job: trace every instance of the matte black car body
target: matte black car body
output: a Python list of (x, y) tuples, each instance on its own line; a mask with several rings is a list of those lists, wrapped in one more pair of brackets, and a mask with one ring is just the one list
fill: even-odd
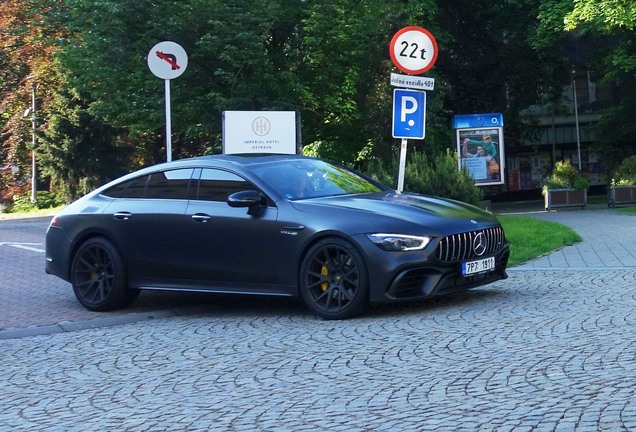
[[(79, 301), (90, 310), (109, 310), (127, 305), (144, 289), (300, 296), (315, 313), (327, 319), (346, 318), (362, 311), (368, 302), (410, 301), (468, 289), (505, 278), (509, 248), (500, 224), (491, 213), (464, 203), (436, 197), (396, 192), (344, 167), (313, 158), (280, 155), (250, 156), (219, 155), (185, 159), (142, 169), (103, 186), (61, 210), (53, 219), (46, 234), (46, 272), (71, 282)], [(301, 172), (308, 177), (302, 197), (285, 191), (292, 181), (287, 171)], [(462, 263), (485, 259), (492, 264), (489, 269), (462, 276)], [(423, 248), (419, 242), (422, 237), (429, 241)]]

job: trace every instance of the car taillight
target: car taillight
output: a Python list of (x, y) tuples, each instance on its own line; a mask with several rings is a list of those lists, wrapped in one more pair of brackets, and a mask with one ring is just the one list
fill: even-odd
[(51, 227), (61, 227), (61, 223), (60, 219), (56, 216), (54, 216), (49, 225)]

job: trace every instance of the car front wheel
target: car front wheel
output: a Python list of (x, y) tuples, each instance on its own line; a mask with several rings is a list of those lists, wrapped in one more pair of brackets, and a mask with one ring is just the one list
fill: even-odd
[(325, 319), (345, 319), (356, 315), (361, 312), (367, 304), (368, 292), (368, 282), (366, 266), (363, 257), (351, 243), (339, 238), (327, 238), (316, 243), (307, 253), (301, 266), (300, 281), (300, 290), (304, 301), (313, 312)]
[(108, 311), (126, 306), (134, 301), (139, 294), (139, 290), (128, 289), (126, 269), (120, 254), (111, 242), (101, 237), (95, 237), (83, 243), (74, 256), (71, 269), (71, 280), (74, 292), (79, 302), (89, 310), (98, 311)]

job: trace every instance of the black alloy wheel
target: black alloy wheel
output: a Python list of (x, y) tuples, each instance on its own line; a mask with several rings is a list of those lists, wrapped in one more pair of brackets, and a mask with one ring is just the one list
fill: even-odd
[(73, 259), (71, 270), (71, 280), (74, 292), (79, 302), (89, 310), (98, 311), (105, 311), (120, 308), (131, 304), (138, 296), (141, 291), (134, 289), (128, 289), (126, 269), (119, 253), (111, 242), (101, 237), (95, 237), (85, 242), (78, 250)]
[(300, 280), (300, 288), (302, 297), (309, 308), (318, 315), (326, 319), (343, 319), (352, 317), (360, 313), (367, 304), (368, 292), (368, 280), (366, 267), (363, 257), (351, 243), (339, 238), (326, 238), (315, 244), (307, 253), (301, 267)]

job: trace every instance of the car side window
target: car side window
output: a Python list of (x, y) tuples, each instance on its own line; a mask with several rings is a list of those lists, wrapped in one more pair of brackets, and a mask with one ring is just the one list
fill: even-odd
[(111, 187), (101, 194), (113, 198), (143, 198), (146, 184), (150, 176), (146, 175), (126, 181)]
[(188, 186), (194, 169), (178, 169), (174, 170), (163, 171), (151, 174), (150, 178), (146, 186), (144, 198), (151, 199), (186, 199), (188, 191)]
[(201, 170), (201, 174), (198, 185), (198, 189), (196, 199), (200, 200), (225, 202), (230, 194), (237, 192), (247, 190), (257, 190), (250, 182), (237, 175), (223, 170), (205, 168)]
[(159, 172), (148, 175), (138, 177), (116, 185), (101, 193), (112, 198), (135, 198), (139, 199), (143, 198), (158, 199), (186, 199), (187, 197), (190, 180), (194, 171), (193, 169), (178, 169)]

